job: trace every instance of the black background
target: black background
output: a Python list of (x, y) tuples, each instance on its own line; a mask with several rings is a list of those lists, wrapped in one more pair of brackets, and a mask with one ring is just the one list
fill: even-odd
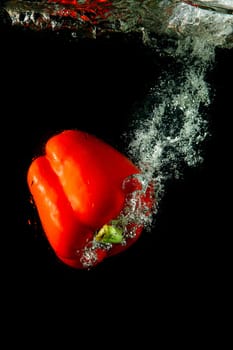
[(37, 215), (30, 202), (30, 196), (26, 182), (26, 173), (32, 158), (41, 152), (44, 142), (54, 133), (64, 129), (77, 128), (91, 132), (124, 151), (124, 145), (121, 136), (127, 128), (132, 108), (146, 96), (160, 70), (165, 69), (169, 62), (142, 45), (137, 37), (113, 36), (109, 39), (85, 40), (78, 42), (54, 35), (3, 28), (1, 32), (1, 110), (3, 153), (3, 174), (8, 185), (3, 184), (3, 191), (7, 193), (6, 206), (4, 202), (3, 234), (8, 239), (2, 250), (4, 254), (3, 271), (7, 278), (4, 289), (10, 286), (12, 303), (24, 312), (28, 308), (35, 316), (42, 307), (47, 316), (62, 308), (75, 317), (84, 308), (86, 317), (91, 314), (109, 314), (113, 308), (115, 316), (128, 315), (153, 310), (164, 310), (169, 307), (178, 309), (182, 306), (193, 312), (203, 305), (213, 314), (212, 303), (216, 296), (215, 292), (219, 285), (225, 286), (225, 276), (228, 265), (227, 243), (230, 235), (228, 201), (230, 185), (231, 142), (230, 121), (232, 117), (232, 93), (233, 51), (226, 49), (217, 49), (215, 63), (207, 78), (213, 90), (213, 99), (208, 114), (211, 136), (204, 144), (205, 162), (197, 168), (184, 170), (184, 178), (170, 182), (167, 186), (165, 196), (161, 202), (152, 232), (144, 233), (136, 244), (126, 252), (105, 261), (94, 269), (87, 271), (71, 269), (58, 261), (43, 235)]

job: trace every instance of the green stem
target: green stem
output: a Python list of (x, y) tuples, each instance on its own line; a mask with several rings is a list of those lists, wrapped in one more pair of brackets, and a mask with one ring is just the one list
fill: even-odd
[(99, 242), (106, 243), (121, 243), (123, 240), (123, 230), (120, 228), (114, 225), (108, 225), (106, 224), (99, 230), (95, 237), (95, 240)]

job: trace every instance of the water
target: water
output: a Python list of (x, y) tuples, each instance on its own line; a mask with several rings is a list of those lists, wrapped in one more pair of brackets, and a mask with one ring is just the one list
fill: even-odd
[[(4, 6), (14, 26), (19, 26), (39, 31), (44, 30), (48, 30), (54, 32), (69, 31), (70, 35), (77, 40), (85, 38), (93, 38), (114, 33), (133, 33), (137, 32), (142, 34), (142, 39), (146, 41), (152, 34), (167, 34), (170, 36), (188, 35), (194, 31), (198, 30), (200, 34), (207, 31), (211, 34), (218, 32), (218, 38), (223, 46), (223, 37), (228, 36), (227, 40), (232, 46), (232, 24), (233, 20), (231, 15), (233, 10), (231, 0), (217, 0), (213, 1), (205, 0), (200, 1), (180, 0), (101, 0), (43, 0), (33, 1), (10, 0), (4, 2)], [(199, 4), (200, 7), (190, 5), (192, 2), (194, 5)], [(225, 40), (224, 45), (228, 44)]]
[[(169, 180), (182, 177), (184, 167), (197, 167), (204, 161), (203, 152), (203, 142), (211, 136), (207, 116), (207, 111), (211, 104), (212, 88), (207, 81), (207, 75), (214, 65), (216, 48), (221, 47), (233, 48), (230, 38), (233, 31), (233, 19), (232, 15), (190, 6), (182, 2), (178, 2), (171, 15), (162, 26), (163, 34), (167, 35), (162, 47), (158, 40), (153, 41), (153, 35), (150, 39), (151, 30), (148, 34), (146, 44), (151, 45), (162, 55), (167, 55), (175, 58), (175, 64), (172, 68), (162, 72), (159, 80), (155, 82), (142, 106), (136, 111), (132, 118), (132, 122), (129, 128), (133, 131), (124, 136), (128, 139), (128, 154), (142, 170), (148, 182), (153, 179), (157, 185), (157, 202), (156, 211), (166, 190), (166, 185)], [(171, 36), (174, 40), (170, 41)]]
[(176, 57), (176, 69), (171, 71), (169, 70), (161, 74), (161, 78), (155, 84), (145, 102), (147, 109), (143, 109), (136, 111), (132, 121), (132, 132), (130, 136), (128, 151), (130, 155), (143, 171), (148, 179), (154, 178), (158, 186), (157, 198), (161, 199), (167, 179), (178, 178), (182, 175), (182, 170), (184, 166), (197, 166), (203, 161), (202, 148), (203, 141), (210, 136), (210, 132), (205, 112), (207, 111), (211, 102), (210, 93), (211, 88), (206, 80), (206, 73), (213, 63), (215, 54), (214, 46), (210, 44), (206, 45), (195, 36), (180, 40), (177, 47), (171, 49), (171, 54)]
[[(5, 6), (11, 18), (13, 25), (22, 26), (28, 26), (34, 30), (40, 30), (60, 31), (69, 29), (67, 40), (80, 40), (87, 37), (95, 39), (102, 35), (110, 35), (114, 32), (129, 33), (139, 32), (144, 45), (149, 47), (159, 55), (172, 57), (174, 64), (162, 71), (159, 78), (154, 83), (145, 99), (132, 115), (127, 132), (122, 136), (126, 141), (127, 147), (126, 152), (129, 156), (142, 170), (145, 186), (152, 182), (156, 182), (156, 206), (153, 211), (156, 216), (160, 202), (164, 195), (168, 180), (182, 178), (184, 167), (197, 167), (204, 161), (203, 152), (203, 143), (211, 134), (206, 113), (211, 104), (212, 88), (209, 84), (206, 77), (214, 65), (216, 48), (233, 49), (233, 21), (231, 1), (221, 1), (221, 8), (218, 1), (194, 1), (202, 7), (191, 6), (192, 1), (154, 1), (126, 1), (100, 2), (94, 1), (86, 3), (79, 1), (79, 7), (72, 5), (46, 4), (42, 1), (37, 3), (21, 2), (10, 2)], [(91, 242), (82, 255), (88, 268), (94, 263), (96, 242)], [(143, 222), (147, 228), (151, 226), (153, 221), (153, 215), (145, 218), (143, 210), (139, 211), (137, 205), (137, 220)], [(132, 198), (128, 202), (130, 209), (134, 208)], [(135, 221), (135, 214), (130, 220)], [(94, 10), (90, 5), (95, 4)], [(65, 16), (64, 8), (68, 11)]]

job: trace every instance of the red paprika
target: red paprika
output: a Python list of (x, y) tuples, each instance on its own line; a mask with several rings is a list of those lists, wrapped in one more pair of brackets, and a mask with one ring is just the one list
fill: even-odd
[(99, 263), (105, 258), (124, 251), (138, 239), (144, 227), (144, 223), (152, 214), (154, 204), (153, 185), (143, 186), (140, 169), (136, 166), (125, 156), (111, 146), (94, 136), (82, 131), (74, 130), (66, 130), (49, 138), (45, 146), (45, 154), (34, 159), (28, 169), (27, 182), (43, 228), (49, 242), (59, 259), (68, 265), (80, 269), (89, 268)]

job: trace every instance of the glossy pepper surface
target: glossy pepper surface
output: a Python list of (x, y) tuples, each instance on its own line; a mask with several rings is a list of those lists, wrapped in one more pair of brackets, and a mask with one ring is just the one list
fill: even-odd
[(65, 130), (53, 136), (46, 142), (44, 154), (34, 159), (29, 167), (27, 175), (27, 182), (44, 231), (49, 242), (58, 258), (71, 267), (83, 269), (95, 266), (107, 257), (124, 251), (138, 239), (144, 227), (144, 223), (151, 216), (155, 202), (153, 194), (154, 190), (153, 186), (143, 186), (140, 169), (136, 166), (123, 154), (95, 136), (79, 130)]

